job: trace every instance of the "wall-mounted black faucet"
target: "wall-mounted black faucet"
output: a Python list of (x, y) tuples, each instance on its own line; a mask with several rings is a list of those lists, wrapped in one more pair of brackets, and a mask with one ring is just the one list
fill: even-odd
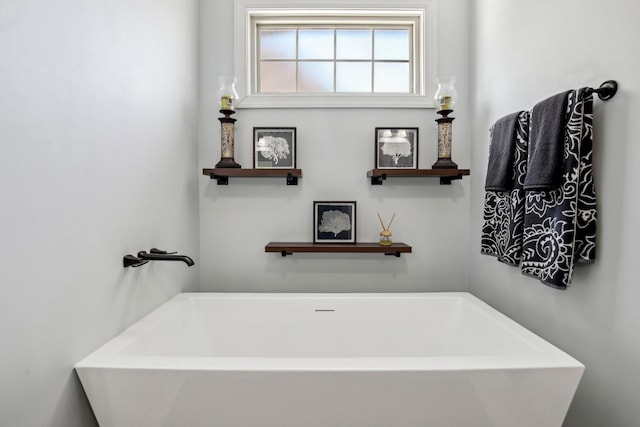
[(145, 251), (139, 251), (136, 257), (135, 255), (128, 254), (123, 257), (123, 267), (138, 267), (145, 264), (150, 261), (183, 261), (189, 266), (194, 265), (194, 261), (189, 257), (184, 255), (177, 255), (176, 252), (168, 252), (153, 247), (149, 252)]

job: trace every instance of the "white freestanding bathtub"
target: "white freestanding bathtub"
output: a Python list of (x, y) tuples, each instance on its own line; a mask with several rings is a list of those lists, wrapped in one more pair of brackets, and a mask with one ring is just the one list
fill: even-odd
[(477, 427), (492, 426), (545, 427), (561, 425), (584, 370), (584, 365), (467, 293), (356, 294), (281, 294), (185, 293), (176, 296), (76, 365), (76, 370), (101, 427), (173, 426), (178, 427)]

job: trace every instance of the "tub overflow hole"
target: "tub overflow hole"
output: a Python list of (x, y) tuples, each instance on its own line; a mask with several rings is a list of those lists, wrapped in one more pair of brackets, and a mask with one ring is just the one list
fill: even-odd
[(335, 309), (315, 309), (315, 312), (335, 312)]

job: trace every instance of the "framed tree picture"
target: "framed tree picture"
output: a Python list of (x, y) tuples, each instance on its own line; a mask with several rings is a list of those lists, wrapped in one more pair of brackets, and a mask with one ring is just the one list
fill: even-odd
[(418, 128), (375, 128), (375, 169), (418, 169)]
[(259, 169), (292, 169), (296, 168), (296, 128), (274, 127), (254, 127), (253, 131), (254, 137), (254, 168)]
[(313, 237), (313, 243), (356, 243), (356, 201), (314, 201), (314, 209), (313, 222), (314, 226)]

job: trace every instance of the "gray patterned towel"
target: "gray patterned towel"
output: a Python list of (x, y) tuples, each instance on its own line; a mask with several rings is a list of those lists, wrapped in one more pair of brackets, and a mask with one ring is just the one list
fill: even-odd
[(569, 93), (567, 109), (568, 121), (564, 133), (562, 172), (558, 188), (550, 190), (536, 190), (526, 191), (525, 200), (524, 235), (521, 268), (522, 273), (539, 279), (544, 283), (557, 289), (565, 289), (570, 283), (575, 263), (593, 263), (595, 258), (596, 222), (596, 199), (592, 173), (593, 134), (592, 130), (593, 112), (593, 95), (586, 87)]
[[(515, 124), (515, 146), (511, 157), (510, 174), (509, 178), (512, 185), (508, 191), (486, 190), (485, 195), (481, 247), (481, 253), (496, 256), (499, 261), (510, 265), (517, 266), (521, 259), (524, 218), (524, 191), (523, 187), (527, 166), (527, 150), (529, 134), (529, 112), (524, 111), (516, 114), (517, 120)], [(492, 132), (492, 144), (495, 133)], [(488, 167), (491, 168), (491, 156)]]

